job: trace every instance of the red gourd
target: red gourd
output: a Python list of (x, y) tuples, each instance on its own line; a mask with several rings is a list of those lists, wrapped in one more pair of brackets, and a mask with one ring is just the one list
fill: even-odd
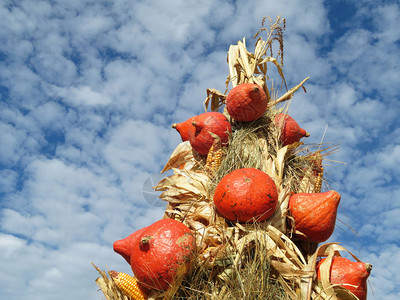
[(322, 193), (300, 193), (292, 195), (289, 200), (289, 209), (294, 222), (295, 229), (301, 239), (319, 243), (327, 240), (332, 234), (334, 230), (336, 220), (337, 210), (340, 200), (340, 194), (333, 190)]
[(189, 140), (192, 147), (194, 149), (200, 154), (205, 155), (208, 153), (214, 141), (217, 135), (221, 140), (221, 145), (226, 145), (228, 142), (230, 134), (232, 131), (231, 125), (227, 118), (222, 114), (218, 112), (208, 112), (198, 115), (192, 125), (195, 130), (189, 130)]
[(161, 290), (167, 290), (177, 276), (183, 274), (189, 269), (196, 246), (194, 238), (191, 231), (187, 226), (180, 222), (172, 219), (162, 219), (147, 227), (139, 236), (132, 250), (130, 263), (133, 272), (139, 281), (150, 288)]
[[(369, 276), (373, 266), (367, 263), (359, 262), (353, 262), (348, 259), (338, 256), (334, 256), (332, 262), (330, 272), (330, 276), (329, 280), (332, 285), (339, 285), (344, 288), (348, 289), (351, 292), (361, 300), (367, 300), (367, 280)], [(321, 274), (320, 267), (322, 263), (327, 259), (323, 257), (323, 259), (319, 261), (316, 268), (317, 272), (317, 279), (321, 281)]]
[(238, 121), (243, 122), (250, 122), (255, 120), (261, 117), (265, 112), (267, 108), (268, 104), (268, 100), (266, 95), (263, 89), (259, 85), (252, 83), (243, 83), (233, 88), (229, 93), (226, 99), (226, 107), (228, 112), (231, 117)]
[(115, 241), (113, 244), (113, 248), (115, 252), (119, 254), (130, 264), (132, 250), (133, 250), (134, 245), (138, 243), (138, 238), (140, 235), (147, 227), (140, 229), (131, 234), (127, 237), (123, 239)]
[(215, 206), (219, 213), (227, 219), (233, 221), (245, 222), (264, 221), (271, 217), (274, 213), (277, 205), (278, 197), (277, 189), (275, 183), (271, 177), (265, 173), (257, 169), (251, 168), (241, 168), (233, 171), (223, 177), (216, 187), (213, 198)]
[(183, 142), (189, 140), (189, 130), (195, 131), (195, 127), (193, 127), (192, 122), (196, 120), (197, 116), (194, 116), (181, 123), (174, 123), (171, 128), (175, 128), (179, 133)]
[(298, 124), (293, 118), (286, 114), (281, 113), (275, 116), (275, 125), (279, 128), (281, 129), (281, 142), (283, 146), (284, 146), (298, 142), (304, 137), (308, 137), (309, 133), (302, 129)]

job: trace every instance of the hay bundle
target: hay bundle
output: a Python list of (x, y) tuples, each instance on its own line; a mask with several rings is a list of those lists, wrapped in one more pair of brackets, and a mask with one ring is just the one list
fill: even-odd
[[(262, 87), (269, 99), (269, 106), (264, 116), (253, 122), (243, 123), (231, 121), (233, 131), (228, 146), (223, 147), (223, 155), (218, 168), (209, 166), (207, 159), (196, 154), (188, 141), (179, 144), (164, 167), (162, 173), (172, 169), (174, 174), (165, 178), (154, 188), (158, 191), (163, 191), (160, 198), (168, 202), (164, 217), (181, 221), (191, 229), (196, 239), (197, 250), (192, 268), (183, 280), (177, 283), (166, 292), (153, 292), (149, 299), (264, 299), (337, 299), (336, 293), (339, 288), (329, 284), (329, 279), (324, 278), (321, 283), (317, 283), (315, 269), (316, 262), (319, 257), (327, 256), (331, 261), (333, 256), (346, 249), (334, 243), (325, 244), (320, 246), (316, 243), (299, 240), (294, 233), (294, 229), (288, 209), (288, 204), (291, 193), (316, 193), (328, 188), (323, 172), (323, 159), (337, 148), (320, 145), (306, 145), (300, 142), (282, 147), (280, 140), (280, 132), (273, 122), (275, 115), (288, 111), (288, 103), (296, 91), (303, 87), (308, 78), (278, 97), (278, 89), (273, 86), (267, 75), (268, 66), (272, 64), (282, 79), (282, 86), (286, 86), (283, 70), (283, 32), (285, 25), (285, 20), (278, 17), (275, 22), (270, 21), (270, 28), (262, 28), (255, 36), (256, 40), (254, 53), (247, 51), (245, 38), (229, 48), (227, 60), (230, 72), (227, 79), (227, 90), (223, 93), (214, 89), (208, 89), (205, 104), (206, 110), (219, 111), (224, 105), (229, 83), (234, 87), (243, 83), (255, 83)], [(279, 193), (278, 206), (273, 216), (264, 222), (250, 223), (237, 223), (228, 221), (215, 210), (213, 199), (213, 194), (217, 184), (227, 173), (240, 168), (256, 168), (268, 174), (275, 182)], [(273, 42), (278, 42), (278, 54), (273, 58)], [(111, 299), (122, 299), (109, 297), (111, 292), (103, 286), (103, 292)], [(260, 36), (261, 32), (268, 34), (265, 41)], [(350, 293), (345, 293), (349, 299), (356, 299)], [(229, 114), (224, 109), (224, 113), (229, 119)]]

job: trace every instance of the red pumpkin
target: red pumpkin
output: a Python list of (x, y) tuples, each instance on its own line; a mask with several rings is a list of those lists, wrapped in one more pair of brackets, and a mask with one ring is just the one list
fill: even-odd
[(228, 142), (230, 134), (232, 131), (231, 125), (227, 118), (222, 114), (218, 112), (208, 112), (198, 115), (192, 125), (195, 130), (189, 130), (189, 140), (192, 147), (194, 149), (200, 154), (205, 155), (208, 153), (215, 139), (215, 135), (219, 137), (221, 140), (222, 145), (226, 145)]
[(146, 227), (139, 230), (138, 230), (127, 237), (123, 239), (115, 241), (113, 244), (113, 248), (115, 252), (119, 254), (130, 264), (132, 250), (133, 250), (134, 245), (138, 243), (138, 238), (140, 235), (147, 227)]
[(292, 195), (289, 200), (289, 208), (292, 218), (293, 216), (295, 230), (298, 232), (301, 239), (319, 243), (327, 240), (333, 233), (335, 226), (337, 210), (340, 200), (340, 194), (333, 190), (322, 193), (300, 193)]
[(186, 272), (190, 266), (191, 261), (196, 247), (195, 240), (190, 229), (181, 222), (171, 219), (163, 219), (154, 223), (143, 230), (137, 240), (132, 250), (130, 263), (133, 272), (139, 281), (151, 288), (161, 290), (166, 290), (173, 282), (176, 276)]
[[(337, 256), (334, 256), (332, 262), (329, 279), (331, 284), (335, 285), (339, 285), (344, 288), (348, 289), (350, 291), (361, 300), (367, 300), (367, 280), (369, 276), (373, 266), (367, 263), (359, 262), (353, 262), (345, 258)], [(325, 258), (318, 262), (316, 269), (317, 271), (317, 279), (321, 281), (320, 265), (327, 259)]]
[(194, 116), (181, 123), (174, 123), (171, 128), (175, 128), (179, 133), (183, 142), (189, 140), (189, 132), (190, 130), (194, 131), (195, 129), (192, 124), (192, 122), (196, 120), (197, 116)]
[(275, 116), (275, 125), (279, 128), (281, 129), (281, 142), (283, 146), (284, 146), (298, 142), (304, 137), (308, 137), (309, 133), (302, 129), (298, 124), (293, 118), (286, 114), (281, 113)]
[(261, 117), (265, 112), (267, 108), (268, 104), (268, 100), (266, 95), (263, 89), (259, 85), (251, 83), (243, 83), (233, 88), (229, 93), (226, 99), (226, 107), (228, 112), (231, 117), (238, 121), (243, 122), (250, 122), (255, 120)]
[(277, 187), (271, 177), (262, 171), (252, 168), (243, 168), (235, 170), (224, 176), (218, 184), (214, 193), (213, 199), (218, 212), (227, 219), (233, 221), (246, 222), (263, 221), (269, 219), (274, 213), (277, 205), (278, 197)]

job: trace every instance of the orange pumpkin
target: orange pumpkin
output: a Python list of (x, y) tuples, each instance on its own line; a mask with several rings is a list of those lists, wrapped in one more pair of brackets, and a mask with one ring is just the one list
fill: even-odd
[(267, 108), (268, 104), (268, 100), (266, 95), (263, 89), (259, 85), (252, 83), (243, 83), (233, 88), (229, 93), (226, 99), (226, 107), (228, 112), (231, 117), (238, 121), (243, 122), (250, 122), (255, 120), (261, 117), (265, 112)]
[(140, 229), (131, 234), (127, 237), (123, 239), (115, 241), (113, 244), (113, 248), (115, 252), (119, 254), (130, 264), (131, 256), (132, 251), (134, 246), (138, 242), (138, 238), (140, 235), (147, 227)]
[(302, 129), (298, 124), (293, 118), (286, 114), (281, 113), (275, 116), (275, 125), (279, 128), (281, 129), (281, 137), (280, 135), (282, 146), (284, 146), (298, 142), (304, 137), (308, 137), (309, 133)]
[(214, 193), (213, 199), (218, 212), (227, 219), (233, 221), (245, 222), (262, 221), (266, 220), (274, 214), (277, 205), (278, 195), (276, 185), (270, 176), (260, 170), (252, 168), (244, 168), (235, 170), (224, 176), (218, 184)]
[(190, 229), (181, 222), (171, 219), (162, 219), (145, 228), (136, 240), (131, 255), (131, 267), (134, 274), (140, 282), (153, 289), (164, 290), (168, 289), (178, 275), (185, 273), (189, 268), (196, 247), (195, 240)]
[(196, 120), (197, 116), (194, 116), (181, 123), (174, 123), (172, 126), (172, 128), (176, 129), (180, 135), (183, 142), (189, 140), (189, 132), (190, 130), (194, 131), (195, 129), (192, 124), (192, 122)]
[(333, 190), (322, 193), (300, 193), (292, 195), (289, 200), (289, 209), (294, 222), (294, 227), (300, 238), (306, 240), (317, 242), (322, 242), (327, 240), (332, 234), (334, 230), (336, 220), (337, 210), (340, 200), (340, 194)]
[(189, 129), (189, 140), (192, 147), (195, 150), (200, 154), (205, 155), (208, 153), (215, 139), (215, 136), (218, 136), (221, 140), (221, 145), (226, 145), (228, 142), (230, 134), (232, 131), (231, 125), (227, 118), (221, 113), (217, 112), (209, 112), (198, 115), (192, 125), (195, 130)]
[[(338, 256), (334, 256), (332, 262), (329, 279), (331, 284), (340, 286), (347, 289), (351, 292), (361, 300), (367, 300), (367, 280), (369, 276), (373, 266), (367, 263), (359, 262), (353, 262), (348, 259)], [(325, 258), (318, 262), (316, 269), (317, 271), (317, 279), (321, 281), (320, 265), (327, 259)]]

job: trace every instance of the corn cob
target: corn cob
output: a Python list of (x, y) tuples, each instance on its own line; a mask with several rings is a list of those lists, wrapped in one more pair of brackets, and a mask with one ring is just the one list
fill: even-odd
[(208, 153), (206, 161), (206, 169), (212, 176), (218, 170), (221, 165), (223, 153), (223, 150), (219, 142), (216, 140), (211, 147)]
[(323, 158), (320, 152), (316, 152), (318, 153), (313, 154), (313, 158), (314, 156), (315, 158), (313, 162), (314, 167), (313, 169), (313, 173), (315, 177), (314, 182), (314, 188), (313, 192), (316, 193), (321, 193), (323, 174), (324, 169), (322, 166), (322, 160)]
[(117, 287), (125, 294), (133, 300), (146, 300), (148, 297), (147, 292), (145, 288), (141, 287), (137, 279), (136, 278), (125, 273), (114, 271), (110, 271), (109, 274), (113, 279)]
[(324, 169), (322, 168), (321, 167), (318, 171), (314, 181), (314, 193), (319, 193), (321, 192), (322, 184), (323, 173)]

